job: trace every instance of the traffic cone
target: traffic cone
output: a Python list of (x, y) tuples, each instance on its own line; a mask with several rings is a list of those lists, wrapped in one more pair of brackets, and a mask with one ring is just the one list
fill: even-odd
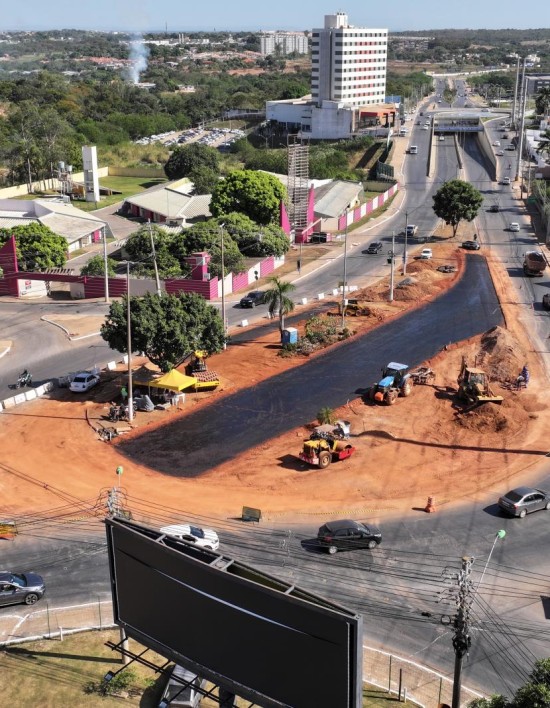
[(426, 506), (425, 508), (425, 512), (430, 513), (436, 512), (435, 501), (434, 497), (428, 497), (428, 501)]

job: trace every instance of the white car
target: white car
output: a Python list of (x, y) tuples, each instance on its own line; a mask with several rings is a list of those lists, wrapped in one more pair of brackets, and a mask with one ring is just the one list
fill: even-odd
[(426, 130), (426, 131), (430, 129), (429, 125), (425, 125), (420, 129), (425, 130)]
[(219, 548), (219, 538), (217, 533), (211, 529), (205, 529), (189, 524), (178, 524), (161, 527), (160, 532), (177, 539), (214, 551)]
[(499, 140), (496, 140), (493, 142), (493, 146), (498, 147), (500, 147), (501, 144)]
[(420, 255), (420, 259), (424, 260), (431, 259), (432, 259), (433, 254), (432, 253), (432, 249), (430, 248), (425, 248), (421, 251)]
[(88, 372), (82, 372), (75, 375), (69, 386), (70, 391), (78, 393), (85, 392), (89, 390), (99, 383), (100, 379), (99, 375)]
[(520, 231), (520, 227), (519, 223), (515, 222), (511, 222), (509, 225), (509, 231), (514, 232), (518, 232)]
[(506, 176), (507, 177), (503, 177), (501, 183), (503, 185), (510, 185), (511, 183), (511, 178)]

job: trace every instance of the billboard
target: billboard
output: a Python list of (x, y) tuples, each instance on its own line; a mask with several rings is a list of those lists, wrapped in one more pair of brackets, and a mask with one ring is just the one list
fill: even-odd
[(128, 636), (227, 690), (263, 706), (358, 708), (362, 701), (362, 619), (356, 613), (225, 556), (172, 539), (153, 529), (122, 519), (107, 519), (106, 524), (115, 622), (124, 628)]

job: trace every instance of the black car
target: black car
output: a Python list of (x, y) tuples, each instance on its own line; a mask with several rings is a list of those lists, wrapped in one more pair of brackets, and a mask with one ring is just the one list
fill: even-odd
[(16, 604), (22, 604), (33, 605), (45, 594), (45, 584), (41, 576), (33, 572), (19, 574), (8, 572), (0, 572), (0, 606)]
[(363, 253), (371, 254), (375, 254), (379, 253), (382, 249), (383, 247), (383, 243), (379, 241), (374, 241), (376, 242), (371, 243), (368, 247)]
[(373, 549), (381, 543), (382, 538), (381, 533), (378, 527), (359, 522), (352, 520), (336, 520), (328, 522), (318, 529), (317, 538), (319, 545), (327, 550), (328, 554), (334, 554), (339, 550), (351, 550), (363, 548)]
[(488, 211), (494, 213), (498, 213), (500, 209), (498, 204), (493, 204), (490, 206)]
[(550, 294), (544, 294), (542, 300), (542, 305), (543, 309), (548, 310), (550, 310)]
[(263, 291), (252, 291), (240, 300), (240, 306), (243, 308), (252, 308), (263, 303), (264, 298), (265, 294)]
[(521, 486), (510, 491), (498, 499), (499, 508), (511, 516), (523, 518), (529, 513), (535, 511), (545, 509), (550, 510), (550, 493), (540, 489)]
[(481, 246), (479, 242), (474, 240), (467, 240), (467, 241), (462, 242), (461, 247), (466, 250), (478, 250), (482, 247)]

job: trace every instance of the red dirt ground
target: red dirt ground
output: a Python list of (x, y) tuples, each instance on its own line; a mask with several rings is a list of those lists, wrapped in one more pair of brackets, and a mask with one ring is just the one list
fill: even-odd
[[(296, 457), (312, 421), (303, 421), (303, 426), (252, 450), (198, 478), (180, 479), (159, 474), (147, 466), (148, 452), (145, 447), (138, 462), (123, 458), (115, 445), (100, 441), (94, 429), (122, 384), (122, 374), (109, 373), (91, 400), (81, 401), (62, 393), (55, 399), (35, 401), (1, 415), (0, 438), (3, 463), (0, 467), (0, 492), (4, 501), (2, 514), (14, 516), (67, 504), (74, 505), (67, 495), (88, 501), (96, 499), (101, 489), (116, 485), (115, 468), (124, 465), (122, 484), (130, 496), (198, 514), (222, 517), (239, 515), (243, 504), (261, 508), (266, 521), (297, 521), (324, 514), (377, 517), (424, 508), (428, 496), (434, 496), (438, 506), (468, 499), (494, 488), (496, 495), (510, 486), (514, 475), (529, 471), (545, 451), (549, 412), (536, 383), (544, 380), (538, 357), (530, 350), (516, 314), (513, 293), (506, 275), (496, 263), (489, 263), (505, 312), (507, 328), (448, 347), (427, 363), (437, 372), (435, 386), (416, 386), (410, 398), (400, 399), (391, 407), (367, 405), (357, 397), (336, 414), (350, 421), (358, 452), (346, 461), (336, 462), (324, 471), (304, 465)], [(137, 415), (137, 427), (127, 434), (135, 436), (193, 410), (242, 386), (248, 386), (294, 366), (307, 365), (308, 359), (278, 357), (278, 334), (272, 333), (212, 357), (208, 365), (220, 374), (222, 385), (216, 393), (188, 395), (182, 409)], [(435, 262), (413, 262), (408, 269), (418, 282), (391, 304), (385, 302), (387, 283), (366, 290), (374, 315), (348, 319), (348, 326), (361, 333), (443, 291), (459, 276), (463, 255), (450, 244), (433, 244)], [(502, 406), (487, 404), (467, 414), (456, 414), (452, 396), (463, 355), (491, 373), (494, 390), (506, 397)], [(529, 363), (532, 379), (528, 390), (517, 391), (502, 389), (498, 380), (513, 380), (525, 362)], [(450, 275), (437, 272), (436, 265), (442, 258), (459, 265), (459, 273)], [(178, 440), (167, 440), (165, 453), (178, 459)], [(372, 382), (358, 382), (359, 388)]]

